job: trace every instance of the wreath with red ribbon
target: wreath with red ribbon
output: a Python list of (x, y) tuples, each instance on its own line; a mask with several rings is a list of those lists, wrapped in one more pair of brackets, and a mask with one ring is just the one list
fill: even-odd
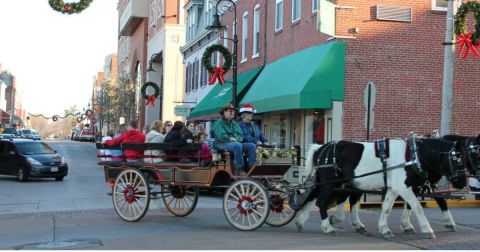
[[(215, 83), (217, 79), (222, 86), (225, 82), (224, 74), (229, 71), (232, 65), (232, 56), (226, 47), (222, 45), (216, 44), (206, 48), (206, 49), (202, 57), (202, 63), (207, 70), (211, 75), (209, 82), (210, 85)], [(211, 66), (211, 57), (213, 53), (217, 51), (221, 53), (224, 58), (224, 64), (221, 66)]]
[[(141, 93), (144, 99), (147, 101), (146, 104), (147, 105), (151, 104), (153, 108), (154, 106), (155, 108), (155, 101), (156, 99), (159, 95), (160, 91), (158, 85), (152, 82), (147, 82), (141, 86)], [(147, 95), (146, 91), (148, 87), (152, 87), (154, 90), (154, 94), (150, 95)]]
[(53, 123), (54, 122), (58, 121), (58, 116), (54, 115), (52, 118)]
[(90, 109), (88, 109), (85, 111), (85, 115), (87, 116), (91, 116), (93, 113), (94, 112)]
[[(458, 10), (457, 14), (455, 16), (455, 27), (454, 29), (458, 39), (456, 44), (459, 46), (459, 57), (463, 53), (463, 60), (467, 57), (470, 51), (476, 57), (480, 56), (478, 49), (480, 45), (480, 3), (474, 1), (470, 1), (461, 5)], [(468, 12), (473, 12), (476, 21), (474, 33), (467, 31), (467, 24), (466, 20)]]
[(61, 12), (65, 14), (70, 14), (79, 13), (85, 9), (91, 4), (93, 0), (81, 0), (78, 2), (66, 3), (62, 0), (49, 0), (49, 3), (52, 9)]

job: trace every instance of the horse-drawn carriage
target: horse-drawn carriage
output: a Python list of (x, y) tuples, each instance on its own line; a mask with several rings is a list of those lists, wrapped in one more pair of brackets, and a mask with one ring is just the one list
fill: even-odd
[[(283, 226), (290, 222), (295, 216), (295, 211), (288, 206), (288, 182), (284, 181), (284, 175), (292, 165), (297, 165), (299, 153), (299, 149), (258, 148), (257, 164), (248, 171), (246, 177), (234, 176), (232, 172), (232, 158), (229, 152), (213, 153), (213, 163), (205, 165), (198, 161), (189, 163), (171, 162), (150, 163), (148, 159), (153, 156), (145, 156), (143, 162), (118, 162), (106, 161), (109, 155), (97, 155), (103, 160), (97, 163), (104, 167), (105, 178), (112, 188), (112, 196), (114, 208), (121, 219), (131, 222), (140, 220), (147, 212), (151, 199), (162, 199), (168, 211), (176, 216), (187, 216), (195, 209), (199, 196), (199, 187), (228, 187), (223, 197), (223, 211), (227, 220), (231, 225), (240, 230), (253, 230), (261, 226), (264, 222), (272, 226)], [(144, 151), (149, 150), (177, 150), (199, 152), (201, 148), (199, 144), (191, 144), (181, 147), (176, 147), (169, 144), (161, 143), (130, 144), (124, 143), (119, 146), (107, 146), (97, 142), (97, 149), (115, 149)]]

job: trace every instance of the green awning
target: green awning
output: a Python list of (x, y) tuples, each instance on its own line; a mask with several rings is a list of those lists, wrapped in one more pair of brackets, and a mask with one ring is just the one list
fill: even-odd
[(331, 43), (314, 46), (295, 53), (280, 59), (265, 66), (265, 67), (245, 96), (239, 104), (250, 103), (254, 106), (258, 113), (283, 110), (328, 108), (332, 108), (332, 101), (342, 101), (344, 98), (344, 76), (345, 54), (345, 43), (341, 42), (331, 42)]
[[(221, 108), (227, 104), (232, 102), (232, 77), (229, 77), (224, 85), (220, 85), (216, 84), (212, 89), (197, 105), (190, 113), (189, 120), (211, 119), (219, 116), (218, 112)], [(246, 71), (239, 74), (237, 78), (237, 98), (239, 102), (245, 94), (249, 87), (257, 77), (263, 68), (263, 66), (259, 66)]]

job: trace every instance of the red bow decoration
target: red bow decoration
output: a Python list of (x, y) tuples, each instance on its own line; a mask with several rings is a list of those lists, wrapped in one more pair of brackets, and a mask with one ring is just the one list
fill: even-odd
[(155, 107), (155, 101), (156, 97), (152, 95), (153, 96), (149, 96), (147, 99), (146, 105), (152, 104), (152, 107)]
[(64, 11), (67, 12), (69, 12), (71, 8), (69, 5), (65, 5), (64, 7)]
[[(459, 34), (458, 37), (457, 45), (459, 46), (459, 56), (461, 55), (462, 51), (464, 51), (463, 58), (465, 60), (468, 55), (471, 50), (473, 54), (475, 58), (476, 57), (480, 56), (480, 54), (477, 48), (480, 46), (480, 42), (472, 43), (471, 36), (472, 38), (472, 32), (470, 32), (465, 35), (466, 34)], [(465, 52), (464, 50), (465, 47)]]
[(209, 82), (210, 85), (214, 84), (217, 79), (218, 79), (219, 84), (223, 85), (225, 83), (225, 79), (223, 73), (224, 75), (224, 71), (222, 66), (218, 67), (213, 67), (214, 71), (211, 78)]

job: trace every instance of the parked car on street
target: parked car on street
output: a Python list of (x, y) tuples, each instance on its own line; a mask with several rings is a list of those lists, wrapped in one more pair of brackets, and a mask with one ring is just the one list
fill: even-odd
[(19, 181), (26, 181), (29, 177), (52, 178), (56, 178), (54, 179), (61, 182), (68, 173), (68, 165), (63, 157), (54, 150), (46, 143), (42, 141), (38, 141), (27, 139), (15, 139), (3, 140), (0, 140), (0, 174), (7, 175), (15, 175)]
[(16, 136), (14, 137), (19, 137), (21, 136), (21, 132), (15, 128), (14, 128), (8, 127), (10, 128), (5, 128), (3, 132), (3, 134), (12, 134)]
[(17, 137), (13, 134), (0, 134), (0, 139), (11, 139)]
[(21, 130), (23, 137), (24, 138), (31, 139), (35, 139), (34, 138), (33, 130), (29, 129), (23, 129)]
[(93, 129), (89, 128), (90, 129), (84, 129), (80, 132), (79, 137), (79, 141), (89, 141), (94, 142), (95, 140), (94, 134), (93, 133)]

